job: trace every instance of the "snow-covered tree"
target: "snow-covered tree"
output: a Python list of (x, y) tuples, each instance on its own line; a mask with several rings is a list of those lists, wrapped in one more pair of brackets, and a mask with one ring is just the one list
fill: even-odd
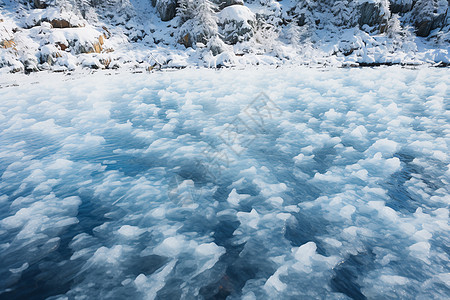
[(298, 23), (300, 26), (307, 25), (311, 26), (315, 26), (316, 21), (318, 20), (316, 16), (317, 11), (318, 7), (318, 2), (315, 0), (296, 0), (297, 2), (295, 10), (295, 12), (298, 16)]
[(388, 37), (391, 39), (391, 43), (387, 45), (391, 47), (390, 52), (393, 53), (397, 52), (400, 50), (408, 53), (417, 52), (417, 46), (414, 40), (413, 29), (409, 26), (404, 27), (401, 25), (400, 18), (398, 14), (394, 14), (391, 18), (388, 23), (388, 27), (386, 32)]
[(398, 14), (394, 14), (390, 20), (389, 19), (387, 33), (388, 37), (392, 38), (394, 39), (399, 37), (402, 33), (402, 28)]
[(353, 27), (356, 23), (356, 9), (355, 1), (349, 0), (335, 0), (331, 7), (331, 11), (334, 17), (332, 21), (334, 25), (346, 27)]
[(77, 0), (76, 2), (82, 17), (86, 19), (89, 16), (93, 14), (93, 4), (91, 0)]
[(208, 0), (180, 0), (177, 13), (180, 19), (179, 37), (181, 42), (187, 47), (194, 45), (199, 42), (206, 45), (208, 43), (209, 39), (218, 35), (218, 29), (217, 20), (215, 16), (215, 12), (217, 9), (217, 5)]
[(294, 22), (292, 22), (288, 24), (285, 31), (285, 36), (291, 45), (298, 45), (300, 42), (300, 35), (301, 35), (299, 26)]
[(256, 42), (261, 46), (262, 46), (265, 52), (269, 52), (273, 50), (277, 42), (279, 35), (277, 28), (270, 24), (259, 22), (256, 27), (255, 33), (254, 37)]

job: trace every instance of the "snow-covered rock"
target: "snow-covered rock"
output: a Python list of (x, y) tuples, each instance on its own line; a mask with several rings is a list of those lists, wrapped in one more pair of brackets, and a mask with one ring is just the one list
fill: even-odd
[(253, 36), (256, 23), (256, 19), (255, 15), (248, 7), (241, 5), (233, 5), (225, 8), (218, 14), (218, 23), (226, 43), (233, 44), (244, 41), (249, 40)]
[[(278, 65), (290, 63), (348, 66), (390, 64), (439, 64), (446, 67), (450, 62), (449, 44), (450, 40), (450, 26), (447, 14), (449, 2), (445, 0), (308, 0), (280, 1), (270, 0), (245, 2), (241, 0), (110, 0), (106, 1), (50, 0), (20, 0), (6, 2), (0, 8), (0, 58), (2, 71), (52, 70), (56, 68), (97, 65), (147, 69), (156, 64), (165, 67), (208, 66), (206, 67), (270, 64)], [(411, 30), (411, 26), (417, 28), (415, 33)], [(92, 55), (88, 60), (84, 54)], [(158, 57), (158, 64), (153, 57)]]
[(85, 22), (80, 17), (73, 13), (69, 11), (62, 10), (55, 7), (51, 7), (46, 9), (41, 10), (41, 9), (31, 11), (29, 16), (26, 18), (25, 22), (28, 27), (32, 27), (37, 26), (44, 22), (47, 22), (51, 24), (53, 28), (66, 28), (85, 27)]
[(449, 2), (445, 0), (418, 0), (415, 4), (411, 13), (414, 24), (416, 28), (416, 33), (418, 36), (425, 37), (429, 35), (431, 31), (442, 26), (444, 22), (447, 15), (448, 10)]
[(168, 21), (174, 18), (176, 14), (177, 0), (155, 0), (157, 1), (152, 1), (152, 5), (154, 2), (154, 6), (156, 6), (156, 8), (162, 21)]
[(387, 23), (390, 16), (389, 5), (388, 0), (360, 0), (360, 3), (358, 7), (359, 20), (358, 21), (360, 26), (363, 27), (365, 24), (371, 27), (376, 26), (379, 28), (380, 32), (385, 32), (387, 28)]
[(412, 9), (413, 5), (413, 0), (389, 0), (390, 4), (390, 9), (392, 13), (404, 13), (408, 12)]

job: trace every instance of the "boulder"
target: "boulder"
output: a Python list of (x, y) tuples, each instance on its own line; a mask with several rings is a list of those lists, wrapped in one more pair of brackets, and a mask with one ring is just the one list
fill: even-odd
[(159, 14), (162, 21), (168, 21), (174, 18), (176, 14), (177, 0), (158, 0), (154, 1), (152, 0), (152, 5), (154, 4)]
[(68, 20), (62, 19), (53, 19), (55, 20), (51, 20), (50, 23), (51, 24), (53, 28), (65, 28), (78, 27), (76, 26), (72, 26), (70, 22)]
[(248, 8), (242, 5), (233, 5), (225, 8), (217, 15), (218, 19), (218, 24), (224, 41), (228, 44), (236, 44), (236, 43), (248, 40), (253, 36), (256, 24), (256, 18), (253, 12)]

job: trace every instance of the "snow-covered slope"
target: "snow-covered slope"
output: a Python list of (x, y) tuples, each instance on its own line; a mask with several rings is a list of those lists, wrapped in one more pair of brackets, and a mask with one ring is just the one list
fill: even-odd
[(385, 64), (418, 64), (425, 63), (446, 65), (450, 62), (449, 45), (450, 40), (448, 10), (448, 0), (336, 0), (285, 0), (281, 1), (269, 0), (228, 1), (213, 0), (121, 0), (95, 1), (67, 0), (14, 0), (6, 0), (0, 4), (0, 65), (2, 72), (33, 71), (49, 69), (63, 71), (80, 67), (97, 68), (138, 68), (150, 70), (155, 67), (169, 67), (204, 66), (209, 67), (232, 66), (243, 66), (251, 64), (303, 64), (349, 66)]

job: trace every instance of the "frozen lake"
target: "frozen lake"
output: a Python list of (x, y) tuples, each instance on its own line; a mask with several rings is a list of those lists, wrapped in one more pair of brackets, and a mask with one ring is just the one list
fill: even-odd
[(107, 74), (103, 72), (84, 76), (66, 76), (59, 74), (39, 74), (29, 77), (7, 76), (0, 95), (0, 299), (20, 299), (182, 299), (444, 299), (450, 294), (449, 246), (450, 160), (450, 99), (448, 89), (450, 78), (448, 69), (386, 67), (374, 69), (318, 69), (298, 68), (231, 70), (191, 70), (146, 74)]

